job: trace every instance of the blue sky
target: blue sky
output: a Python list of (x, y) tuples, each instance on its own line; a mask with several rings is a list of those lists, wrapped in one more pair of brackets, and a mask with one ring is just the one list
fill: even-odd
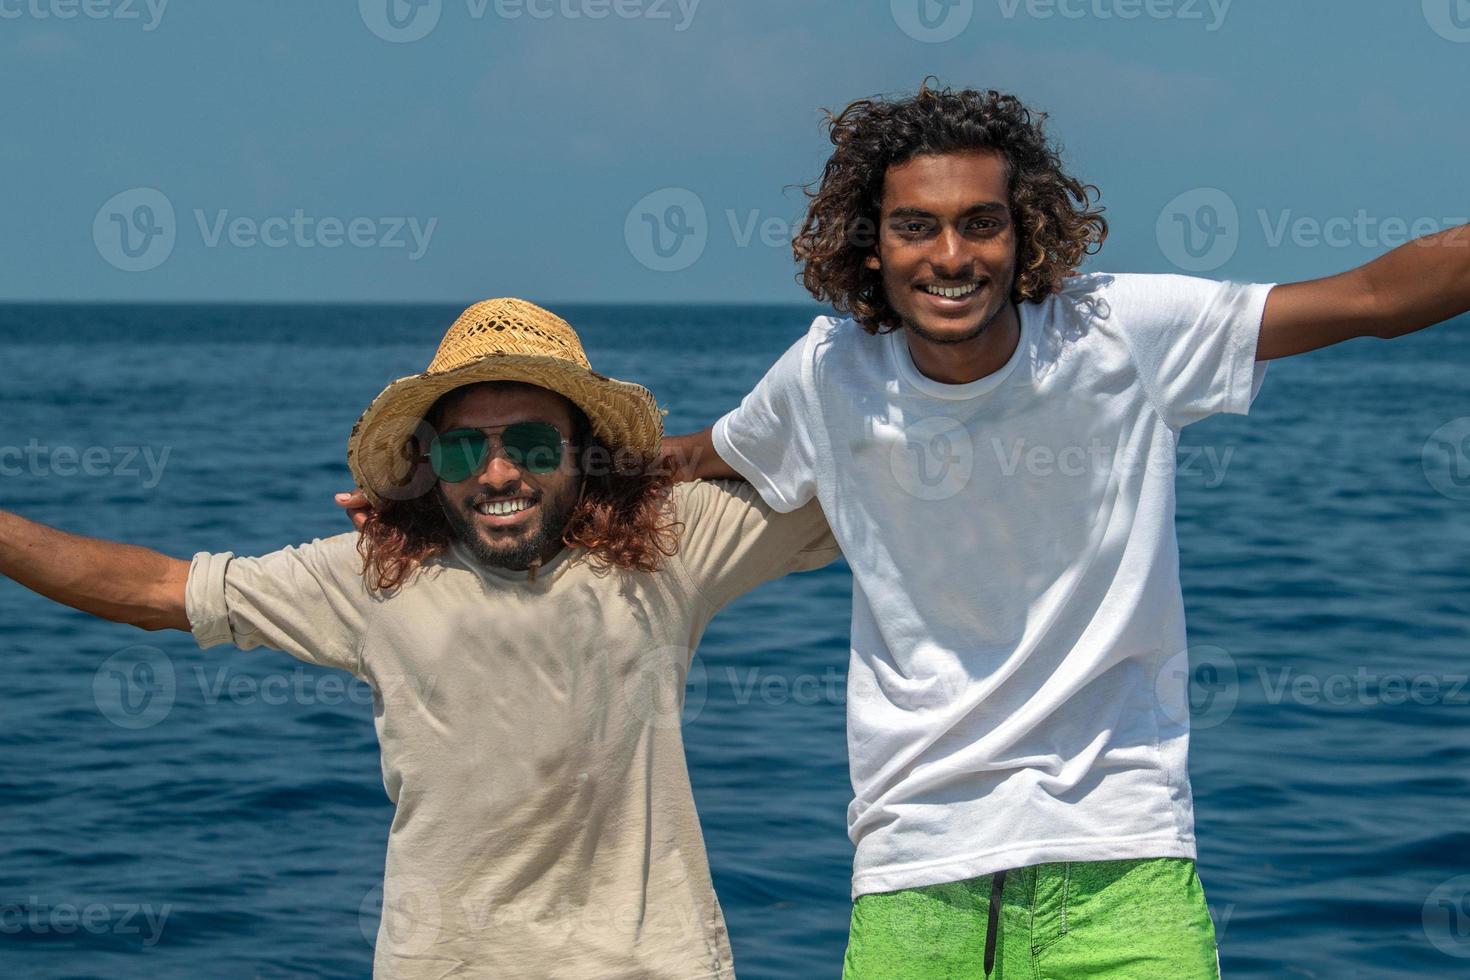
[(803, 202), (795, 186), (817, 175), (826, 153), (819, 111), (870, 94), (912, 90), (927, 73), (953, 84), (1010, 90), (1046, 112), (1073, 171), (1101, 188), (1114, 234), (1092, 267), (1123, 271), (1187, 271), (1219, 278), (1284, 281), (1326, 274), (1363, 262), (1406, 237), (1470, 216), (1464, 173), (1470, 154), (1470, 0), (1352, 3), (1322, 0), (413, 0), (206, 4), (159, 0), (0, 0), (0, 162), (8, 221), (0, 238), (0, 300), (267, 300), (462, 301), (507, 293), (554, 301), (803, 301), (787, 243)]

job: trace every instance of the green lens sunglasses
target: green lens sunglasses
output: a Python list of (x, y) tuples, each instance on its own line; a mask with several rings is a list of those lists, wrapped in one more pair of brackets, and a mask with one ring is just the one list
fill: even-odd
[[(553, 424), (543, 422), (529, 421), (508, 425), (499, 436), (507, 458), (518, 467), (539, 476), (556, 471), (562, 464), (565, 448), (571, 444)], [(427, 457), (435, 474), (446, 482), (457, 483), (481, 472), (490, 458), (491, 438), (478, 429), (462, 428), (443, 433), (432, 440)]]

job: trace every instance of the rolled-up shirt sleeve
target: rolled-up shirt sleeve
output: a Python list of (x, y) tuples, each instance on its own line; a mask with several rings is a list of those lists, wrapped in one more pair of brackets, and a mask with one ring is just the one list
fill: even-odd
[(194, 636), (201, 649), (229, 643), (243, 650), (265, 647), (279, 650), (310, 663), (362, 674), (361, 646), (377, 600), (366, 586), (356, 545), (358, 535), (354, 532), (281, 550), (261, 557), (242, 558), (228, 552), (196, 554), (192, 560), (186, 590), (186, 613)]

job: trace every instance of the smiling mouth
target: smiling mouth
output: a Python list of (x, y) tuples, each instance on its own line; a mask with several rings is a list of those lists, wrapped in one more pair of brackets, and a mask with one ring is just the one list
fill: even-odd
[(927, 284), (917, 287), (922, 291), (930, 295), (947, 299), (962, 299), (969, 296), (979, 290), (984, 285), (982, 281), (977, 280), (954, 285)]
[(514, 499), (482, 502), (474, 506), (474, 510), (483, 516), (490, 517), (506, 517), (518, 514), (535, 506), (536, 501), (530, 498), (512, 498)]

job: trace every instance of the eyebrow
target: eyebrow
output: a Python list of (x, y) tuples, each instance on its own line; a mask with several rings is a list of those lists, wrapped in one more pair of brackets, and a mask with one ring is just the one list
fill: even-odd
[[(908, 206), (896, 208), (887, 215), (887, 219), (902, 218), (929, 218), (936, 217), (933, 213), (917, 207)], [(965, 215), (970, 215), (978, 213), (1006, 213), (1009, 209), (1005, 204), (998, 202), (980, 202), (972, 205), (961, 213)]]

